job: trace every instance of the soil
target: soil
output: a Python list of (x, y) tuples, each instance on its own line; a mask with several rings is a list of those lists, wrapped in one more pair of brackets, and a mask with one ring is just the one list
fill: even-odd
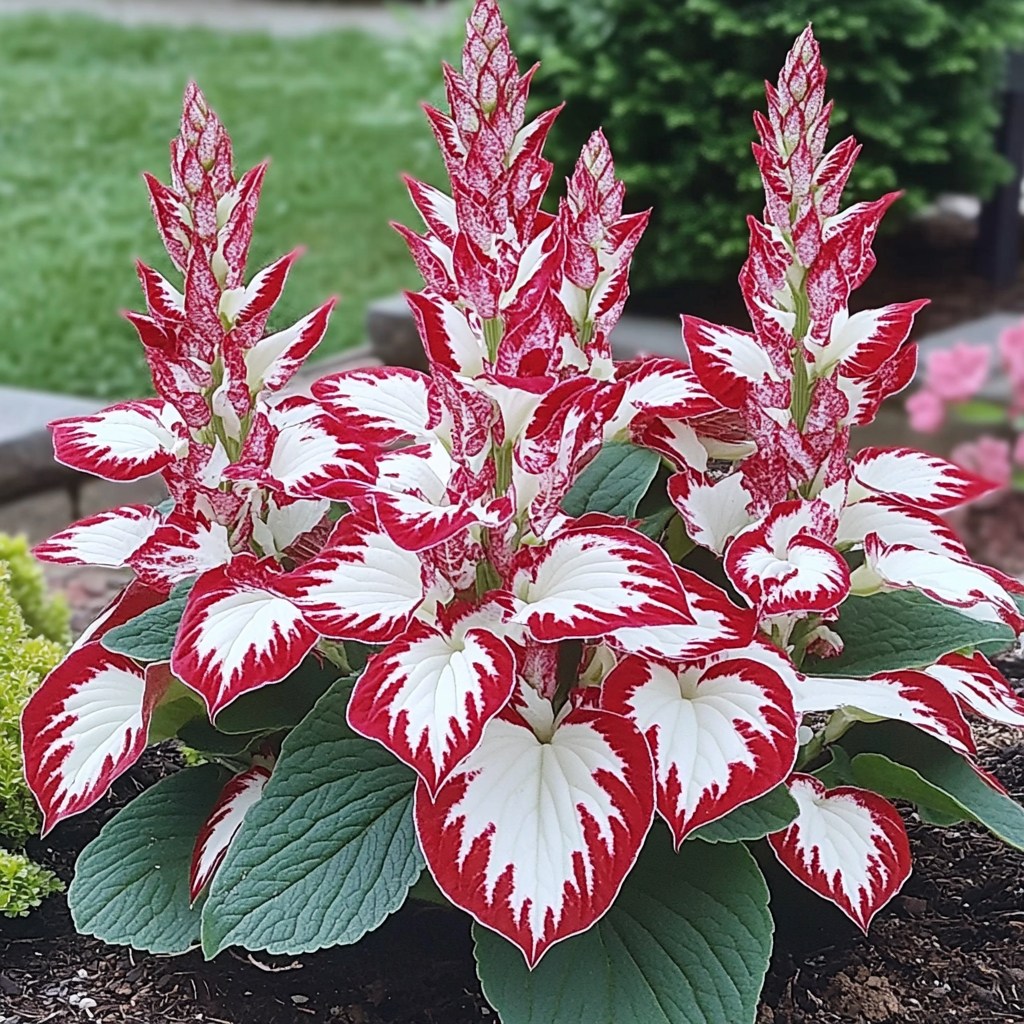
[[(437, 908), (407, 907), (358, 945), (294, 958), (274, 958), (231, 951), (207, 965), (197, 953), (171, 958), (136, 953), (75, 935), (63, 897), (57, 896), (27, 920), (0, 923), (0, 1024), (68, 1024), (90, 1020), (110, 1024), (183, 1024), (200, 1020), (214, 1024), (479, 1024), (497, 1019), (479, 993), (466, 918)], [(937, 829), (923, 826), (908, 815), (916, 869), (900, 896), (877, 917), (867, 938), (837, 912), (764, 862), (772, 885), (777, 945), (756, 1024), (989, 1024), (1024, 1021), (1024, 857), (972, 826)], [(923, 333), (998, 309), (1024, 309), (1024, 279), (999, 293), (973, 275), (971, 226), (954, 218), (940, 218), (878, 243), (880, 270), (859, 295), (865, 306), (929, 295), (937, 297), (922, 319)], [(77, 853), (120, 806), (180, 764), (174, 749), (164, 746), (149, 750), (101, 806), (62, 825), (29, 852), (69, 880)], [(962, 524), (978, 554), (1016, 574), (1024, 568), (1009, 551), (1024, 551), (1024, 498), (1013, 497), (975, 512)], [(1019, 799), (1024, 797), (1024, 743), (1018, 733), (996, 727), (981, 729), (982, 760)], [(702, 290), (694, 301), (677, 291), (642, 298), (640, 312), (686, 309), (720, 322), (743, 322), (732, 288), (728, 297)], [(87, 622), (118, 581), (112, 576), (87, 570), (53, 579), (71, 596), (78, 626)], [(1024, 661), (1010, 661), (1003, 668), (1024, 693)]]
[[(171, 958), (136, 953), (75, 935), (63, 898), (54, 896), (37, 915), (0, 925), (0, 1021), (4, 1024), (61, 1024), (91, 1020), (108, 1024), (183, 1024), (198, 1021), (226, 1024), (475, 1024), (497, 1020), (481, 996), (474, 970), (468, 923), (462, 915), (431, 907), (408, 907), (357, 945), (289, 959), (232, 951), (207, 964), (198, 952)], [(1024, 1021), (1024, 857), (973, 827), (960, 826), (942, 830), (922, 826), (909, 817), (916, 870), (900, 896), (878, 917), (866, 938), (835, 911), (764, 862), (772, 887), (778, 933), (757, 1024), (933, 1024), (944, 1019), (972, 1024)], [(62, 825), (30, 851), (69, 880), (76, 854), (114, 813), (141, 790), (179, 766), (177, 753), (165, 746), (151, 749), (98, 809)], [(1019, 797), (1024, 796), (1024, 743), (1005, 744), (1014, 734), (995, 729), (986, 731), (983, 761)]]

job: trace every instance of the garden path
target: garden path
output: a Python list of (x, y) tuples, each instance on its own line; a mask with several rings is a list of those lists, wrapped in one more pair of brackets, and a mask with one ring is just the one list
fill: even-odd
[(68, 13), (92, 15), (124, 25), (160, 25), (177, 28), (198, 27), (237, 32), (264, 32), (277, 36), (314, 35), (326, 30), (353, 28), (391, 39), (403, 38), (423, 29), (445, 26), (455, 5), (451, 0), (420, 4), (322, 3), (284, 2), (280, 0), (0, 0), (0, 15), (32, 13)]

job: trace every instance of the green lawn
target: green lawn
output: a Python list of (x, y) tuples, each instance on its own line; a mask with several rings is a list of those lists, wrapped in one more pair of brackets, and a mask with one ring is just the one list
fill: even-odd
[(125, 29), (84, 18), (0, 18), (0, 383), (106, 397), (133, 395), (148, 390), (148, 377), (133, 330), (119, 317), (119, 310), (141, 306), (132, 260), (137, 256), (171, 273), (151, 220), (141, 172), (148, 169), (167, 181), (167, 142), (176, 131), (181, 93), (188, 77), (195, 77), (232, 133), (239, 169), (271, 156), (250, 264), (252, 272), (299, 243), (307, 247), (270, 327), (284, 326), (335, 292), (343, 298), (320, 354), (334, 352), (362, 341), (366, 302), (418, 281), (404, 245), (387, 224), (392, 218), (417, 223), (398, 175), (404, 170), (437, 181), (441, 167), (417, 102), (440, 76), (425, 71), (430, 42), (399, 49), (357, 33), (334, 33), (303, 41), (191, 31)]

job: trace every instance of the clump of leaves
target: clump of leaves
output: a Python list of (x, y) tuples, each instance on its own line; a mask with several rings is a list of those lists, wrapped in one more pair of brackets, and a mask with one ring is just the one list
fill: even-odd
[(0, 564), (6, 567), (8, 588), (19, 609), (29, 635), (44, 638), (66, 647), (70, 644), (70, 618), (66, 600), (62, 594), (52, 593), (47, 588), (40, 565), (32, 556), (27, 539), (23, 536), (0, 535)]
[(33, 909), (39, 906), (45, 897), (63, 889), (63, 884), (52, 872), (32, 862), (27, 856), (0, 848), (0, 915), (11, 918), (25, 916)]
[(68, 613), (62, 598), (48, 596), (41, 571), (30, 555), (25, 539), (0, 536), (0, 915), (15, 916), (25, 914), (45, 897), (63, 886), (51, 872), (33, 863), (16, 851), (39, 829), (40, 817), (23, 775), (19, 723), (22, 708), (48, 672), (60, 662), (66, 647), (61, 641), (68, 636)]

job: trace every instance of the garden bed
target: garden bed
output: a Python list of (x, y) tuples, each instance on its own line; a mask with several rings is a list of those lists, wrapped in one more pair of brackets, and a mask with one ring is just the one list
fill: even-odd
[[(25, 920), (0, 923), (0, 1024), (67, 1024), (90, 1019), (108, 1024), (183, 1024), (199, 1020), (224, 1024), (479, 1024), (497, 1019), (480, 994), (465, 916), (412, 903), (358, 945), (292, 958), (230, 951), (210, 964), (196, 951), (175, 959), (139, 953), (76, 935), (62, 895)], [(761, 858), (771, 883), (778, 930), (774, 955), (757, 1024), (932, 1024), (940, 1020), (987, 1024), (1024, 1021), (1024, 857), (975, 827), (960, 826), (942, 830), (917, 824), (909, 819), (916, 868), (903, 892), (878, 917), (865, 938), (843, 916)], [(126, 802), (182, 764), (177, 752), (167, 745), (148, 750), (138, 765), (114, 785), (111, 797), (89, 812), (60, 825), (46, 840), (33, 843), (31, 853), (69, 881), (78, 853)], [(982, 762), (1019, 798), (1024, 794), (1024, 744), (1013, 730), (977, 723)], [(120, 576), (108, 570), (51, 571), (51, 579), (69, 594), (79, 630), (105, 602)], [(1017, 510), (1016, 497), (979, 511), (983, 522)], [(1003, 661), (1003, 670), (1024, 693), (1024, 659)]]
[[(55, 897), (34, 918), (0, 926), (0, 1021), (10, 1024), (96, 1020), (116, 1024), (157, 1021), (166, 1024), (200, 1020), (233, 1024), (300, 1024), (317, 1021), (351, 1024), (472, 1024), (496, 1019), (478, 991), (466, 918), (437, 908), (408, 906), (360, 945), (290, 959), (230, 952), (207, 964), (197, 951), (175, 959), (141, 954), (75, 935), (63, 898)], [(758, 1024), (932, 1024), (939, 1019), (983, 1024), (1024, 1020), (1024, 857), (974, 828), (963, 826), (941, 830), (910, 824), (916, 870), (901, 895), (877, 919), (866, 939), (836, 913), (783, 877), (772, 877), (779, 933)], [(65, 824), (32, 851), (67, 879), (78, 851), (126, 800), (178, 766), (177, 754), (165, 747), (152, 749), (130, 774), (115, 784), (113, 796), (91, 812)], [(1010, 732), (988, 729), (982, 760), (1018, 796), (1024, 789), (1024, 744), (1005, 745)]]

